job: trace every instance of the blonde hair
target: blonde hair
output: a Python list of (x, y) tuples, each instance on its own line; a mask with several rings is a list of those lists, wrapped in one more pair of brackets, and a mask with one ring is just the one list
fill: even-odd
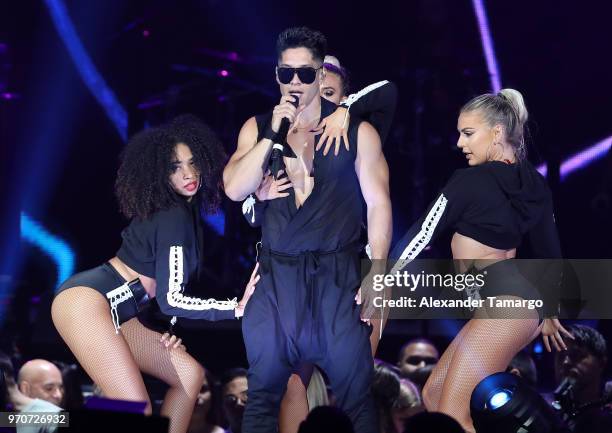
[(525, 125), (528, 119), (528, 112), (522, 94), (514, 89), (506, 88), (495, 94), (487, 93), (475, 97), (464, 105), (461, 109), (461, 113), (478, 110), (482, 113), (485, 120), (489, 126), (502, 125), (506, 140), (514, 149), (517, 160), (522, 161), (526, 156), (526, 147), (524, 137)]

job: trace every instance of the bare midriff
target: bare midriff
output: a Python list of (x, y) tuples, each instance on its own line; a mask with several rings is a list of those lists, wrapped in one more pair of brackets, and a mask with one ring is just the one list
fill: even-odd
[(117, 257), (115, 256), (108, 261), (120, 275), (127, 281), (131, 281), (135, 279), (139, 279), (150, 298), (155, 297), (156, 291), (156, 280), (152, 278), (142, 275), (133, 270)]
[(484, 268), (496, 262), (516, 257), (516, 249), (512, 249), (506, 250), (493, 248), (462, 234), (454, 233), (451, 242), (451, 248), (454, 260), (458, 261), (459, 267), (458, 272), (466, 272), (470, 267), (474, 266), (478, 269)]

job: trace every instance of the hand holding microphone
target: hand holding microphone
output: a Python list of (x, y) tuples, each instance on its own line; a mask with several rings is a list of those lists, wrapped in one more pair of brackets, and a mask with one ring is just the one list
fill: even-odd
[(277, 180), (280, 172), (284, 167), (282, 161), (283, 151), (290, 125), (294, 122), (297, 115), (297, 108), (299, 105), (299, 96), (294, 94), (281, 97), (281, 103), (274, 108), (271, 124), (271, 128), (276, 133), (271, 154), (271, 171), (275, 180)]
[(297, 116), (297, 108), (299, 104), (299, 94), (290, 94), (288, 95), (282, 96), (278, 105), (274, 107), (271, 123), (271, 128), (275, 133), (279, 134), (281, 126), (283, 120), (286, 120), (289, 125), (295, 121)]

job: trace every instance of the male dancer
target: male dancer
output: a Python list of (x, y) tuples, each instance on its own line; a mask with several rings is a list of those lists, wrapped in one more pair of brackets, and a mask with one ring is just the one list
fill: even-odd
[[(391, 237), (391, 209), (388, 187), (388, 166), (382, 153), (380, 139), (376, 131), (369, 123), (352, 120), (349, 129), (350, 150), (330, 159), (315, 150), (317, 137), (313, 131), (320, 120), (333, 112), (337, 106), (319, 97), (319, 89), (327, 40), (320, 32), (303, 27), (286, 29), (277, 40), (278, 65), (275, 72), (282, 96), (279, 103), (271, 113), (250, 118), (240, 132), (237, 149), (226, 166), (223, 177), (226, 194), (234, 201), (241, 201), (258, 187), (268, 166), (273, 142), (283, 141), (277, 135), (283, 118), (287, 118), (291, 123), (283, 158), (286, 173), (293, 186), (288, 196), (271, 201), (266, 208), (262, 226), (262, 249), (260, 257), (260, 282), (245, 311), (243, 333), (250, 367), (248, 400), (243, 423), (244, 433), (276, 431), (279, 405), (290, 374), (302, 362), (316, 363), (327, 375), (339, 405), (351, 418), (358, 433), (377, 432), (376, 415), (369, 389), (373, 371), (369, 340), (370, 329), (360, 319), (360, 311), (354, 300), (360, 281), (358, 250), (363, 198), (367, 206), (368, 232), (373, 258), (386, 259)], [(293, 107), (294, 95), (299, 97), (299, 107)]]

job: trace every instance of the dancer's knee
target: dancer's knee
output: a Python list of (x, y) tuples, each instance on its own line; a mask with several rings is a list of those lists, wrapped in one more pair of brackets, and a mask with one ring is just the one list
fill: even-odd
[(189, 371), (187, 376), (189, 379), (189, 383), (185, 387), (185, 389), (190, 398), (196, 399), (202, 387), (206, 380), (205, 372), (204, 368), (196, 361), (194, 360), (189, 366)]
[(166, 379), (169, 387), (181, 389), (189, 398), (196, 399), (206, 379), (204, 368), (193, 358), (184, 352), (185, 357), (176, 362), (174, 362), (176, 370), (176, 376), (170, 380)]

